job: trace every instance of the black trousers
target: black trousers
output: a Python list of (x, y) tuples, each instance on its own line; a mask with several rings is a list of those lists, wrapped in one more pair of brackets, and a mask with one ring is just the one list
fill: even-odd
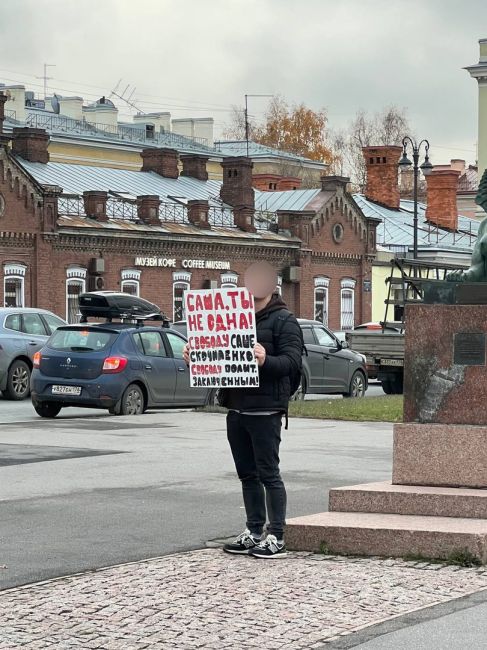
[(285, 487), (280, 474), (279, 465), (279, 447), (281, 439), (281, 429), (282, 415), (246, 415), (230, 410), (227, 416), (227, 433), (238, 476), (241, 480), (243, 497), (247, 518), (247, 528), (255, 535), (261, 536), (266, 520), (266, 508), (269, 521), (268, 532), (282, 540), (284, 529), (287, 497)]

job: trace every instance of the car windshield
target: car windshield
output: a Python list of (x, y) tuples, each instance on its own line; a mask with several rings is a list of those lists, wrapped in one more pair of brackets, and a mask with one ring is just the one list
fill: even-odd
[(76, 352), (101, 351), (111, 346), (118, 334), (104, 331), (84, 329), (59, 329), (54, 332), (49, 342), (49, 347), (56, 350), (62, 350)]

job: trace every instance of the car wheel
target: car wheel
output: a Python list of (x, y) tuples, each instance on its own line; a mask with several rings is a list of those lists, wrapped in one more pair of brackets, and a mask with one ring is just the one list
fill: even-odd
[(31, 373), (29, 365), (24, 361), (20, 360), (16, 360), (11, 365), (8, 372), (7, 383), (6, 389), (3, 391), (5, 398), (13, 400), (21, 400), (27, 398), (30, 392), (30, 375)]
[(307, 385), (305, 375), (304, 377), (304, 373), (301, 377), (301, 380), (297, 390), (296, 391), (291, 397), (291, 400), (295, 401), (304, 400), (307, 392)]
[(33, 405), (36, 412), (39, 416), (46, 418), (54, 418), (58, 415), (62, 408), (60, 404), (55, 402), (34, 402)]
[(356, 371), (353, 375), (350, 384), (349, 391), (343, 395), (344, 397), (355, 398), (360, 398), (365, 396), (366, 387), (366, 383), (364, 375), (361, 371)]
[(145, 398), (142, 390), (137, 384), (132, 384), (128, 386), (123, 395), (120, 402), (120, 415), (139, 415), (143, 413), (145, 409)]
[(381, 385), (384, 392), (385, 393), (389, 395), (394, 393), (392, 382), (388, 379), (389, 380), (385, 380), (381, 381)]

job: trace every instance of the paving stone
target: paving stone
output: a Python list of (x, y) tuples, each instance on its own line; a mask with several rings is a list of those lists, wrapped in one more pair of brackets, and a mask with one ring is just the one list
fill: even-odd
[(487, 571), (483, 568), (469, 569), (422, 562), (407, 562), (400, 559), (354, 558), (297, 553), (278, 561), (265, 562), (245, 557), (231, 557), (214, 548), (206, 548), (69, 577), (0, 593), (0, 650), (19, 648), (70, 650), (81, 648), (92, 650), (251, 650), (264, 647), (269, 650), (306, 650), (323, 645), (372, 623), (487, 588)]

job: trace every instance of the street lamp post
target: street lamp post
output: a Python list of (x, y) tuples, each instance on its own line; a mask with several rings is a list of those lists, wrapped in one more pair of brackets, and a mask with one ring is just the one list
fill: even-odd
[[(416, 260), (418, 256), (418, 178), (420, 169), (425, 176), (432, 172), (433, 166), (429, 159), (429, 142), (425, 139), (421, 140), (418, 145), (410, 136), (405, 136), (402, 141), (403, 151), (402, 157), (398, 164), (400, 168), (404, 170), (413, 165), (413, 201), (414, 205), (413, 220), (413, 258)], [(425, 156), (423, 163), (419, 166), (420, 149), (424, 144)], [(412, 149), (413, 163), (407, 156), (408, 147)]]

